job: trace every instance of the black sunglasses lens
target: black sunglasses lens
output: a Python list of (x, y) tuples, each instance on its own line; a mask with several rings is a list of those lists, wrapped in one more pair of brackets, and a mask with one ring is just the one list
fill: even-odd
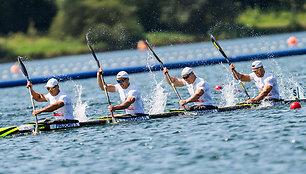
[(190, 74), (189, 74), (186, 76), (181, 78), (185, 79), (189, 79), (187, 78), (191, 75)]

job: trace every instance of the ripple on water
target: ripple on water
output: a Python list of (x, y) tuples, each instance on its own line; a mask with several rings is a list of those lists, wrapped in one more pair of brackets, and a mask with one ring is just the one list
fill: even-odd
[[(0, 139), (0, 165), (0, 173), (42, 173), (48, 171), (55, 173), (303, 173), (306, 169), (305, 164), (306, 148), (305, 139), (306, 133), (305, 129), (306, 125), (305, 109), (304, 104), (300, 110), (290, 110), (288, 105), (246, 110), (191, 116), (183, 116), (122, 123), (114, 125), (99, 125), (72, 129), (44, 132), (36, 136), (29, 134), (10, 138)], [(14, 88), (0, 89), (0, 123), (1, 127), (24, 124), (35, 119), (31, 115), (32, 109), (27, 89), (23, 86)], [(61, 89), (73, 96), (75, 84), (82, 86), (82, 103), (86, 102), (88, 106), (85, 113), (87, 117), (92, 119), (109, 113), (107, 109), (108, 105), (104, 93), (98, 87), (95, 79), (86, 79), (73, 81), (61, 82)], [(262, 60), (270, 72), (280, 74), (276, 67), (287, 68), (288, 72), (294, 72), (299, 67), (300, 72), (291, 77), (282, 74), (283, 81), (280, 90), (286, 90), (285, 87), (291, 85), (290, 79), (298, 79), (306, 73), (302, 67), (306, 62), (304, 56), (294, 56), (285, 58), (272, 60)], [(218, 84), (232, 84), (232, 77), (227, 66), (217, 65), (193, 68), (197, 75), (202, 77), (210, 83), (211, 88)], [(155, 89), (151, 76), (146, 73), (130, 74), (131, 82), (140, 88), (143, 96), (150, 96)], [(160, 85), (168, 94), (164, 111), (178, 107), (178, 99), (168, 84), (164, 83)], [(251, 61), (234, 63), (240, 72), (250, 73), (249, 65)], [(221, 103), (225, 101), (221, 93), (213, 92), (214, 103)], [(246, 88), (252, 97), (258, 92), (251, 83), (245, 83)], [(110, 93), (110, 99), (113, 104), (119, 104), (119, 96), (115, 93)], [(158, 83), (164, 79), (162, 72), (153, 72)], [(185, 88), (177, 88), (183, 99), (189, 95)], [(42, 84), (38, 84), (33, 87), (40, 93), (46, 92)], [(182, 69), (171, 69), (171, 75), (179, 77)], [(108, 83), (115, 84), (115, 76), (104, 77)], [(238, 92), (235, 96), (238, 100), (242, 100), (245, 96)], [(42, 108), (48, 104), (36, 102), (36, 108)], [(38, 118), (49, 117), (46, 113)], [(230, 74), (226, 79), (225, 74)], [(236, 81), (232, 85), (237, 86)], [(146, 110), (151, 109), (146, 106)]]

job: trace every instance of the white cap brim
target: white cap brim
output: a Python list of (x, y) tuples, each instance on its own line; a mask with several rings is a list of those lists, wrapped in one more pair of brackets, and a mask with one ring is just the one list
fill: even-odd
[(58, 85), (58, 80), (54, 78), (51, 78), (51, 80), (50, 78), (45, 86), (45, 88), (49, 88), (47, 87), (51, 88), (56, 87), (54, 86)]
[(193, 68), (187, 67), (186, 67), (182, 70), (181, 75), (181, 76), (189, 74), (194, 71), (191, 69)]
[(260, 61), (254, 61), (252, 64), (252, 69), (257, 69), (263, 66), (262, 62)]
[(128, 73), (124, 71), (121, 71), (117, 74), (117, 78), (129, 78), (129, 77)]

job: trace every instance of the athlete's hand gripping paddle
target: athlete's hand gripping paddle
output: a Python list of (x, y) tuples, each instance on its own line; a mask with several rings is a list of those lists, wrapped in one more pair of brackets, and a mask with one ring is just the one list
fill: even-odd
[[(18, 61), (21, 69), (23, 73), (27, 80), (27, 83), (30, 82), (29, 78), (28, 73), (25, 66), (24, 65), (22, 61), (22, 57), (18, 56)], [(33, 96), (31, 92), (32, 88), (31, 90), (31, 86), (27, 89), (29, 89), (30, 97), (31, 97), (31, 101), (33, 109), (34, 112), (35, 110), (35, 102), (34, 104)], [(35, 135), (38, 134), (38, 122), (37, 115), (33, 115), (35, 116), (35, 128), (34, 133)]]

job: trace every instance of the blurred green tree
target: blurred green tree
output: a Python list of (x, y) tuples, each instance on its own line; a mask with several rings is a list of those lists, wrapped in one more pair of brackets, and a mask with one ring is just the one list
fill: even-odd
[(226, 0), (228, 1), (220, 0), (169, 0), (164, 2), (164, 5), (162, 6), (160, 22), (161, 22), (162, 26), (165, 26), (166, 30), (175, 31), (179, 31), (187, 33), (206, 33), (210, 27), (215, 25), (215, 24), (224, 22), (229, 23), (234, 23), (234, 19), (240, 13), (239, 7), (239, 3), (234, 3), (234, 0)]
[(56, 7), (55, 3), (51, 0), (2, 0), (0, 6), (0, 34), (6, 34), (10, 32), (27, 32), (30, 22), (38, 31), (43, 32), (47, 32), (51, 22), (56, 13)]
[(85, 1), (81, 0), (61, 0), (59, 6), (59, 11), (50, 28), (50, 34), (54, 37), (60, 38), (73, 37), (78, 37), (83, 41), (85, 34), (89, 32), (89, 36), (96, 41), (102, 41), (106, 43), (110, 49), (125, 47), (130, 46), (135, 47), (137, 41), (143, 37), (143, 27), (138, 23), (138, 19), (136, 13), (136, 6), (126, 3), (122, 0), (89, 0)]

